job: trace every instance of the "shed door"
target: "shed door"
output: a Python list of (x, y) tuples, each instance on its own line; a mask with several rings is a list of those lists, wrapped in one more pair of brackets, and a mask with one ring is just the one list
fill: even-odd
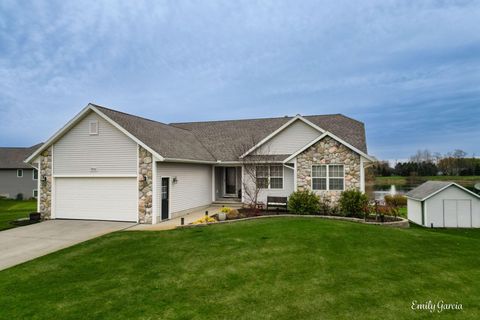
[(137, 221), (137, 185), (136, 178), (129, 178), (84, 177), (80, 178), (55, 178), (55, 217), (62, 219), (112, 220), (117, 221)]
[(458, 227), (472, 227), (471, 205), (471, 200), (457, 200), (457, 215)]
[(455, 227), (453, 228), (461, 227), (468, 228), (472, 226), (472, 221), (471, 200), (444, 200), (444, 227)]
[(457, 205), (457, 200), (444, 200), (444, 227), (457, 227), (457, 213), (456, 209)]

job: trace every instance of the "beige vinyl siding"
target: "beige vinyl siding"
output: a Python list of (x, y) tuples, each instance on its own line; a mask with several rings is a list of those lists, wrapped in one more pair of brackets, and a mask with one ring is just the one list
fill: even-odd
[[(203, 164), (162, 163), (157, 163), (157, 182), (160, 186), (162, 177), (170, 177), (170, 194), (169, 209), (171, 217), (175, 217), (180, 213), (195, 208), (208, 205), (212, 202), (212, 166)], [(160, 216), (161, 204), (161, 188), (157, 189), (158, 208), (157, 216)], [(173, 177), (177, 177), (177, 183), (173, 183)]]
[(137, 183), (136, 178), (110, 178), (96, 177), (94, 178), (55, 178), (55, 194), (54, 198), (55, 202), (55, 218), (74, 219), (109, 220), (120, 221), (137, 221)]
[[(115, 175), (125, 175), (136, 174), (137, 168), (137, 144), (123, 133), (95, 113), (91, 112), (58, 141), (54, 144), (53, 151), (54, 175), (106, 175), (110, 174)], [(89, 125), (90, 121), (98, 121), (98, 135), (90, 135), (89, 130)]]
[(262, 146), (255, 152), (258, 154), (292, 154), (319, 136), (322, 133), (300, 120), (296, 120), (296, 121), (276, 135)]
[[(293, 168), (291, 169), (284, 166), (283, 169), (283, 189), (261, 189), (258, 195), (258, 201), (262, 203), (266, 204), (267, 196), (274, 196), (289, 197), (294, 191), (294, 172)], [(251, 181), (251, 177), (247, 173), (244, 177), (244, 181), (248, 188), (254, 188), (254, 184)], [(247, 203), (249, 202), (248, 196), (244, 195), (245, 197), (244, 201)]]

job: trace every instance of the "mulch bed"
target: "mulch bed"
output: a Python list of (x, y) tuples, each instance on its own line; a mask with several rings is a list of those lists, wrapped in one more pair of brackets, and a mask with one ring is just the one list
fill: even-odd
[[(234, 219), (226, 219), (229, 220), (234, 220), (246, 218), (266, 216), (271, 216), (287, 214), (291, 214), (290, 212), (283, 210), (268, 210), (270, 211), (264, 210), (256, 210), (248, 208), (241, 208), (237, 209), (239, 213), (238, 217)], [(376, 216), (372, 215), (367, 218), (365, 222), (377, 222), (377, 223), (402, 221), (401, 217), (387, 216)], [(329, 216), (334, 217), (345, 218), (345, 216), (339, 215), (330, 215), (314, 214), (311, 216)], [(365, 220), (363, 217), (350, 217), (352, 218), (356, 218)], [(218, 220), (216, 215), (212, 216)]]

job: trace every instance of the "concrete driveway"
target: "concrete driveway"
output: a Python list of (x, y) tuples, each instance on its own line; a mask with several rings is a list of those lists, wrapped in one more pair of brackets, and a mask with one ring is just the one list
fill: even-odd
[(125, 229), (135, 225), (136, 223), (75, 220), (51, 220), (36, 224), (3, 231), (0, 232), (0, 270), (28, 261), (47, 254), (82, 242), (108, 233)]

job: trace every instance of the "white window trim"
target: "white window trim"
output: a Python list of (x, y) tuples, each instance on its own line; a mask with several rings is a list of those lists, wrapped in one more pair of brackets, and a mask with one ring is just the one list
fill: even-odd
[[(17, 169), (16, 174), (17, 174), (17, 178), (23, 178), (24, 174), (23, 169)], [(18, 174), (21, 173), (20, 175)]]
[[(254, 178), (267, 178), (268, 183), (268, 187), (266, 188), (260, 188), (258, 189), (265, 190), (284, 190), (285, 186), (284, 167), (282, 164), (259, 164), (255, 166), (255, 171), (256, 169), (256, 167), (263, 166), (267, 166), (268, 168), (268, 174), (267, 176), (257, 177), (257, 176)], [(281, 175), (282, 181), (282, 188), (271, 188), (271, 177), (272, 179), (270, 168), (272, 166), (279, 166), (281, 167), (282, 177)], [(280, 176), (275, 176), (272, 178), (280, 178)]]
[[(32, 197), (37, 198), (38, 198), (38, 190), (37, 189), (33, 189), (32, 192)], [(35, 195), (35, 192), (37, 192), (37, 195)]]
[[(37, 169), (33, 169), (32, 172), (32, 180), (34, 181), (38, 180), (38, 170)], [(37, 178), (35, 178), (35, 171), (37, 171)]]
[[(90, 120), (89, 123), (89, 135), (98, 135), (99, 133), (99, 124), (98, 120)], [(94, 133), (92, 130), (92, 124), (95, 124), (96, 131)]]
[[(342, 164), (330, 163), (332, 164), (312, 164), (310, 170), (311, 168), (311, 184), (310, 186), (312, 191), (336, 191), (341, 192), (345, 191), (345, 166), (346, 165)], [(334, 177), (331, 179), (343, 179), (343, 186), (341, 190), (330, 190), (329, 182), (330, 178), (329, 171), (329, 166), (343, 166), (343, 177)], [(313, 167), (315, 166), (325, 166), (326, 168), (326, 189), (314, 189), (313, 186), (313, 178), (314, 180), (313, 173)], [(321, 177), (317, 177), (315, 178), (319, 178)]]

